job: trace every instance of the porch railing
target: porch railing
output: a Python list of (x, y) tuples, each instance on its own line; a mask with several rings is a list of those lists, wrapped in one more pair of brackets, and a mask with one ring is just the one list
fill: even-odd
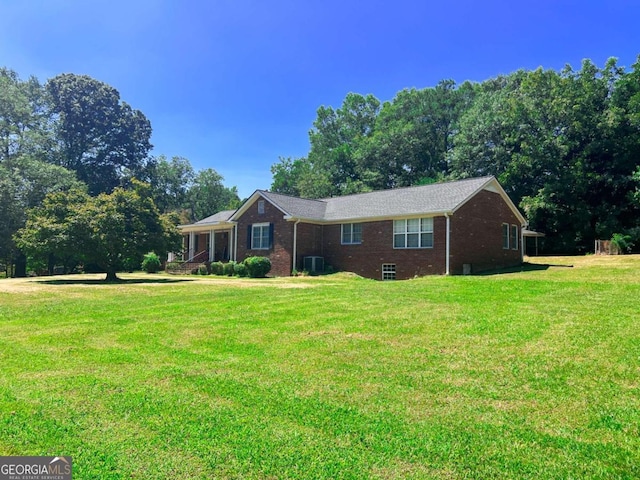
[(166, 268), (167, 273), (180, 274), (189, 273), (203, 263), (209, 260), (209, 250), (204, 250), (199, 252), (192, 257), (188, 259), (188, 251), (182, 252), (178, 255), (183, 259), (187, 256), (187, 260), (176, 260), (167, 263)]

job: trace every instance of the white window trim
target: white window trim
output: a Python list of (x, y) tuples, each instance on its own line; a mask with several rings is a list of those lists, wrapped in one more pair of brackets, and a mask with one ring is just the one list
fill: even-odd
[[(360, 241), (353, 241), (354, 231), (354, 225), (363, 225), (359, 223), (347, 223), (345, 224), (341, 224), (341, 245), (358, 245), (362, 243), (362, 239), (361, 237)], [(349, 227), (350, 231), (349, 232), (349, 237), (352, 241), (345, 242), (344, 239), (345, 227)], [(362, 227), (361, 226), (360, 235), (362, 237)]]
[[(502, 223), (502, 239), (503, 247), (502, 245), (503, 250), (509, 250), (510, 248), (510, 240), (511, 234), (510, 225), (507, 223)], [(507, 227), (506, 244), (505, 241), (505, 225)]]
[[(252, 224), (251, 233), (251, 250), (269, 250), (269, 234), (270, 224), (267, 222), (261, 223)], [(267, 245), (258, 247), (254, 246), (254, 238), (255, 240), (254, 231), (257, 228), (265, 228), (266, 226), (267, 232)], [(261, 234), (260, 238), (262, 239), (263, 237)]]
[[(393, 235), (392, 244), (394, 249), (404, 250), (411, 249), (433, 249), (435, 242), (434, 232), (435, 228), (434, 221), (434, 217), (421, 217), (417, 218), (420, 222), (420, 230), (417, 232), (407, 232), (407, 221), (416, 219), (415, 218), (397, 219), (393, 220), (392, 229), (393, 227)], [(416, 247), (410, 247), (406, 246), (408, 242), (407, 241), (407, 236), (410, 234), (415, 234), (418, 233), (418, 241), (419, 245)], [(432, 236), (432, 245), (428, 246), (422, 246), (422, 234), (429, 234), (429, 232)], [(395, 221), (404, 221), (405, 224), (404, 233), (395, 233)], [(395, 242), (396, 235), (404, 235), (405, 241), (405, 247), (396, 247)], [(426, 219), (431, 219), (431, 230), (422, 231), (422, 220)]]

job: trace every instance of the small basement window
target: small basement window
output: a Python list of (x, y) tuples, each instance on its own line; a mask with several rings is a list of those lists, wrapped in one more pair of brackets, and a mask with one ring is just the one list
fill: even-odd
[(395, 280), (396, 278), (396, 264), (382, 264), (382, 280)]

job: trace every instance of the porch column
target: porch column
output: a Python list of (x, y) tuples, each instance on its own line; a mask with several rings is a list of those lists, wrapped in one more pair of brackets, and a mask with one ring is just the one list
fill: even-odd
[(215, 253), (215, 230), (210, 230), (209, 247), (209, 261), (212, 262), (216, 259), (214, 259)]
[(233, 239), (234, 235), (233, 234), (233, 228), (229, 231), (228, 240), (228, 244), (229, 260), (234, 260), (235, 262), (235, 256), (233, 250)]
[(195, 232), (191, 232), (190, 231), (189, 236), (188, 261), (189, 260), (193, 259), (195, 253), (194, 249), (195, 245)]

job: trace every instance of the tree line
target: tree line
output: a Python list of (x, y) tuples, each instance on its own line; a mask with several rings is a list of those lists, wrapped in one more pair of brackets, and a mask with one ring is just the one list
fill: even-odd
[(240, 201), (235, 187), (228, 188), (223, 185), (223, 179), (213, 168), (195, 171), (187, 159), (150, 156), (152, 125), (144, 114), (122, 101), (116, 89), (87, 75), (61, 74), (42, 84), (35, 76), (24, 81), (9, 68), (0, 68), (0, 262), (11, 275), (24, 276), (29, 269), (50, 270), (58, 263), (70, 268), (79, 263), (91, 264), (113, 276), (115, 272), (131, 266), (138, 267), (144, 253), (155, 248), (162, 253), (180, 248), (176, 225), (200, 219), (217, 211), (238, 206)]
[(304, 158), (281, 158), (272, 167), (272, 191), (309, 198), (319, 198), (487, 175), (495, 175), (528, 219), (531, 228), (546, 233), (545, 250), (549, 253), (578, 253), (592, 250), (595, 239), (610, 239), (615, 234), (640, 247), (640, 57), (630, 69), (623, 68), (612, 58), (601, 69), (586, 59), (579, 69), (519, 71), (477, 83), (465, 82), (459, 85), (452, 80), (443, 80), (433, 88), (401, 90), (391, 101), (382, 103), (372, 95), (348, 94), (339, 108), (321, 106), (309, 134), (310, 150)]

